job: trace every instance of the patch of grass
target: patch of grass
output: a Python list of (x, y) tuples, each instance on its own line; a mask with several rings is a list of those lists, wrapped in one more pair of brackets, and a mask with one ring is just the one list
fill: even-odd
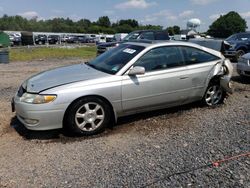
[(68, 48), (54, 48), (46, 47), (43, 47), (39, 48), (24, 48), (14, 49), (10, 49), (10, 60), (11, 62), (16, 61), (27, 61), (43, 59), (51, 59), (76, 58), (80, 58), (87, 59), (92, 58), (96, 56), (96, 47), (88, 47)]

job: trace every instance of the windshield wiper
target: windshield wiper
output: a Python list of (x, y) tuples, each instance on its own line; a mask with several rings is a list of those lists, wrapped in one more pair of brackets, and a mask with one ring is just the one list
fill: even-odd
[(96, 69), (98, 68), (94, 65), (89, 63), (90, 62), (85, 62), (85, 64), (95, 69)]

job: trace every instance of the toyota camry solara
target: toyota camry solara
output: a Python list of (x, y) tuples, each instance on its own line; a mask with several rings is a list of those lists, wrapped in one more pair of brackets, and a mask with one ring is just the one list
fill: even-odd
[(63, 67), (43, 72), (31, 77), (22, 83), (12, 102), (12, 106), (19, 120), (24, 124), (27, 129), (36, 130), (47, 130), (52, 129), (65, 128), (76, 134), (85, 135), (91, 135), (99, 133), (105, 129), (109, 123), (116, 122), (117, 118), (123, 116), (136, 113), (181, 105), (195, 101), (200, 101), (209, 106), (213, 106), (222, 103), (227, 92), (232, 92), (230, 81), (233, 69), (229, 60), (225, 59), (221, 53), (198, 45), (184, 42), (160, 42), (156, 43), (136, 42), (130, 42), (121, 45), (99, 56), (90, 62), (86, 63)]

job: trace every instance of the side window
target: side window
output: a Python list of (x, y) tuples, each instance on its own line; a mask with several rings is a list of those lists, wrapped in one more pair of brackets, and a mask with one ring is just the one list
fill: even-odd
[(203, 63), (212, 61), (219, 60), (219, 57), (217, 57), (204, 51), (195, 48), (189, 47), (181, 47), (184, 57), (185, 64), (187, 65)]
[(154, 33), (152, 32), (143, 32), (140, 37), (140, 39), (154, 40)]
[(146, 72), (154, 71), (157, 70), (161, 70), (165, 69), (170, 68), (181, 66), (183, 65), (183, 60), (182, 55), (177, 47), (173, 46), (169, 47), (159, 47), (151, 50), (142, 56), (134, 65), (135, 66), (140, 66), (144, 67)]

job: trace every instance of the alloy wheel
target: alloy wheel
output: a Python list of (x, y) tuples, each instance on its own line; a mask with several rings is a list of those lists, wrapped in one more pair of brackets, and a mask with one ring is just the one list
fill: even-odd
[(207, 104), (207, 105), (211, 106), (219, 104), (223, 97), (223, 92), (220, 86), (218, 85), (213, 85), (209, 87), (207, 91), (205, 96), (205, 100)]
[(81, 106), (77, 111), (75, 115), (75, 122), (78, 128), (82, 130), (83, 131), (88, 131), (88, 132), (96, 130), (99, 126), (100, 127), (103, 122), (105, 118), (105, 113), (103, 107), (97, 103), (93, 102), (88, 102)]

